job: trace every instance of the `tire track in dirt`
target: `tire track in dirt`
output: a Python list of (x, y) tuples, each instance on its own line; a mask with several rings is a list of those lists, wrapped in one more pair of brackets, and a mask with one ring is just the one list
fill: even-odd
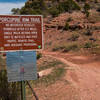
[[(100, 67), (99, 64), (100, 66), (100, 62), (95, 62), (97, 61), (89, 63), (85, 64), (87, 63), (83, 64), (85, 63), (81, 64), (76, 64), (67, 60), (65, 56), (68, 56), (64, 54), (60, 55), (59, 53), (45, 52), (43, 52), (44, 55), (52, 57), (61, 61), (67, 65), (71, 67), (66, 67), (67, 70), (68, 68), (68, 70), (64, 78), (68, 80), (77, 90), (78, 88), (80, 98), (82, 98), (79, 100), (100, 100)], [(74, 58), (74, 56), (71, 56), (71, 58)], [(78, 60), (80, 61), (79, 58)]]

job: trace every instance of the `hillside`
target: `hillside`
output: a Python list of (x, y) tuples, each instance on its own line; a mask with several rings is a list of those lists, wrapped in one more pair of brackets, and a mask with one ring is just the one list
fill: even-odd
[(25, 6), (20, 9), (12, 9), (12, 13), (15, 14), (33, 14), (31, 15), (38, 14), (42, 14), (44, 17), (44, 34), (45, 50), (58, 51), (66, 52), (73, 51), (86, 52), (87, 54), (88, 50), (90, 53), (96, 54), (100, 54), (100, 0), (75, 0), (77, 1), (71, 0), (45, 0), (47, 1), (39, 0), (30, 0), (25, 3)]
[[(37, 69), (38, 79), (33, 81), (33, 80), (29, 81), (29, 82), (34, 90), (35, 91), (31, 91), (31, 90), (26, 83), (25, 89), (26, 87), (26, 100), (34, 100), (35, 98), (32, 92), (36, 92), (37, 97), (41, 100), (100, 100), (100, 45), (100, 0), (28, 0), (25, 4), (21, 9), (17, 8), (12, 8), (12, 13), (17, 15), (43, 15), (43, 19), (44, 23), (43, 22), (44, 44), (44, 50), (40, 52), (37, 52)], [(0, 87), (0, 100), (16, 100), (18, 99), (14, 99), (14, 97), (19, 99), (17, 100), (21, 100), (20, 95), (21, 95), (20, 90), (20, 84), (14, 83), (8, 83), (7, 79), (7, 75), (6, 71), (4, 71), (6, 68), (6, 54), (2, 53), (0, 55)]]
[[(100, 47), (100, 16), (99, 16), (100, 14), (94, 10), (90, 10), (91, 15), (87, 18), (86, 17), (82, 12), (79, 12), (81, 11), (70, 13), (72, 14), (66, 13), (61, 14), (57, 17), (53, 18), (45, 18), (44, 21), (44, 29), (45, 39), (44, 37), (45, 43), (45, 47), (46, 51), (48, 49), (52, 51), (58, 51), (67, 52), (71, 50), (74, 51), (88, 51), (89, 49), (89, 53), (91, 50), (91, 53), (99, 53)], [(69, 28), (67, 30), (65, 29), (64, 28), (66, 24), (67, 23)]]

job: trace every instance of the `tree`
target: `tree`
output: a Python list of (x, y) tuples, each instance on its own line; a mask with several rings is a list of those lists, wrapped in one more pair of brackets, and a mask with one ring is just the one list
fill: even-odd
[(64, 30), (69, 30), (69, 26), (70, 27), (68, 22), (67, 21), (64, 27)]
[(86, 11), (90, 9), (90, 5), (87, 3), (85, 3), (84, 8), (85, 12)]
[(85, 3), (84, 7), (84, 11), (86, 15), (86, 17), (89, 17), (89, 11), (88, 10), (90, 9), (90, 5), (87, 3)]
[(98, 0), (94, 0), (95, 3), (98, 3)]
[(66, 13), (66, 11), (69, 12), (73, 10), (80, 10), (80, 6), (73, 0), (68, 0), (66, 1), (65, 1), (59, 4), (59, 7), (60, 9), (65, 11)]
[(46, 1), (44, 0), (32, 0), (27, 2), (26, 1), (25, 6), (23, 6), (20, 10), (16, 11), (15, 7), (12, 11), (15, 15), (18, 11), (19, 14), (27, 14), (25, 15), (34, 14), (41, 14), (45, 15), (50, 13), (51, 14), (54, 16), (56, 16), (61, 13), (66, 12), (70, 12), (74, 10), (80, 10), (80, 5), (79, 7), (78, 3), (73, 0), (67, 0), (60, 2), (60, 0), (51, 0), (52, 3), (50, 7), (49, 8), (46, 4)]
[(19, 8), (14, 8), (11, 10), (12, 14), (19, 14), (20, 10)]
[(47, 9), (46, 5), (44, 0), (32, 0), (30, 3), (29, 1), (25, 3), (25, 6), (24, 6), (20, 9), (13, 8), (12, 10), (13, 14), (17, 14), (17, 12), (20, 14), (26, 15), (30, 15), (31, 13), (31, 15), (36, 14), (40, 14), (44, 13)]
[(57, 17), (59, 14), (59, 10), (55, 7), (51, 7), (53, 8), (49, 9), (49, 13), (53, 16), (51, 17)]

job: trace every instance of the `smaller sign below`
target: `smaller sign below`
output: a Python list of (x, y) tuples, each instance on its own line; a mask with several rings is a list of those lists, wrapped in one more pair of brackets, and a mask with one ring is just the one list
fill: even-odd
[(37, 79), (37, 75), (36, 60), (36, 52), (34, 51), (21, 51), (17, 52), (7, 52), (6, 56), (7, 54), (7, 68), (8, 82), (15, 82), (20, 81), (31, 80), (35, 80)]

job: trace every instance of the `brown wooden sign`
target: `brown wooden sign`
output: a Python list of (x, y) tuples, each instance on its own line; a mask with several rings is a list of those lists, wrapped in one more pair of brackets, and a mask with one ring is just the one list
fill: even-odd
[(12, 51), (27, 50), (39, 50), (43, 48), (43, 21), (42, 16), (24, 16), (8, 15), (0, 15), (0, 51)]

